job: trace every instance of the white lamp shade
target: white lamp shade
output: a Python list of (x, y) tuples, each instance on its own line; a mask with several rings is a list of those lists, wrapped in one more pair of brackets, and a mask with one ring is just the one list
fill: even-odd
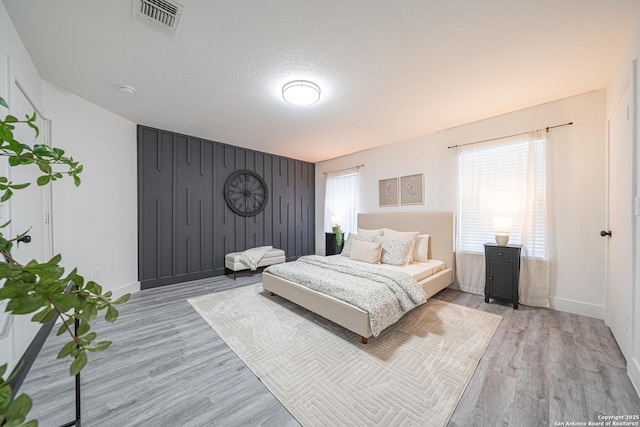
[(493, 217), (493, 229), (494, 233), (501, 234), (506, 234), (512, 231), (512, 217)]
[(331, 216), (330, 222), (332, 227), (339, 225), (339, 217), (337, 216)]
[(297, 81), (292, 81), (284, 85), (282, 89), (283, 98), (291, 104), (303, 106), (310, 105), (318, 102), (320, 95), (320, 87), (312, 82), (304, 80), (295, 80)]

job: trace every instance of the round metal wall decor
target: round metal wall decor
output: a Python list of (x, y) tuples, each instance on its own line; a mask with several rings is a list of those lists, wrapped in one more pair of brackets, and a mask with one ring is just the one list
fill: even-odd
[(224, 196), (227, 204), (232, 211), (241, 216), (247, 217), (256, 215), (263, 211), (268, 201), (268, 188), (263, 178), (256, 173), (250, 170), (239, 170), (230, 175), (225, 183), (224, 190)]

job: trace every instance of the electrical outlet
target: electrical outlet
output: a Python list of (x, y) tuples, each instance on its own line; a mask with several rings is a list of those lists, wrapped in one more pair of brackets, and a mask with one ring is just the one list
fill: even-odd
[(98, 267), (97, 267), (93, 269), (93, 278), (96, 279), (100, 279), (101, 277), (101, 269)]

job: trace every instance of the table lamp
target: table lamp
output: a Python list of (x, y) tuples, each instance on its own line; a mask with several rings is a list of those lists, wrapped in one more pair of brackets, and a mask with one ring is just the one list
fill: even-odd
[(512, 230), (512, 217), (493, 217), (493, 230), (495, 234), (495, 238), (496, 242), (499, 246), (507, 246), (509, 239), (509, 234)]

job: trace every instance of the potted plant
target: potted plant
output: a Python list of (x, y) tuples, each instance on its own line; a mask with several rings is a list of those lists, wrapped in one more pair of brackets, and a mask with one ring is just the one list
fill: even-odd
[[(100, 311), (106, 310), (105, 319), (112, 323), (118, 318), (118, 310), (113, 306), (126, 302), (129, 298), (129, 294), (112, 301), (110, 292), (103, 293), (102, 287), (94, 281), (87, 281), (73, 269), (67, 274), (61, 264), (61, 254), (45, 262), (33, 260), (21, 265), (12, 255), (13, 244), (25, 236), (26, 232), (13, 238), (4, 234), (3, 230), (10, 223), (0, 224), (0, 300), (8, 300), (6, 311), (14, 315), (34, 313), (31, 320), (43, 324), (58, 316), (62, 319), (57, 335), (67, 334), (70, 340), (59, 350), (58, 358), (68, 357), (72, 359), (69, 369), (70, 375), (74, 376), (82, 370), (88, 361), (87, 352), (102, 352), (110, 346), (111, 341), (97, 341), (97, 334), (91, 330), (91, 324), (97, 317)], [(33, 129), (37, 137), (39, 130), (35, 123), (36, 113), (22, 120), (7, 114), (0, 122), (0, 156), (7, 157), (10, 167), (32, 166), (38, 168), (41, 174), (35, 182), (41, 187), (66, 176), (72, 179), (77, 187), (81, 184), (80, 174), (84, 167), (59, 148), (53, 148), (43, 144), (28, 145), (15, 140), (13, 132), (16, 126), (26, 125)], [(24, 393), (12, 399), (12, 392), (7, 375), (7, 364), (0, 366), (0, 427), (33, 427), (39, 424), (34, 420), (25, 422), (33, 401)], [(0, 175), (0, 202), (7, 202), (15, 192), (27, 187), (33, 183), (15, 183)], [(8, 108), (6, 101), (0, 97), (0, 107)], [(76, 332), (73, 327), (77, 319), (79, 326)]]

